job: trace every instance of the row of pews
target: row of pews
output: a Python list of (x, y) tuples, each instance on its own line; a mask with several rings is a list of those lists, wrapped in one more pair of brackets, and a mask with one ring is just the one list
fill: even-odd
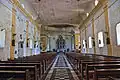
[(77, 53), (71, 52), (73, 53), (66, 53), (66, 55), (69, 61), (72, 65), (73, 68), (78, 75), (78, 77), (82, 80), (120, 80), (120, 57), (111, 56), (101, 55), (91, 54)]
[(45, 76), (46, 72), (47, 73), (51, 66), (56, 56), (56, 53), (43, 53), (45, 54), (41, 54), (27, 57), (15, 59), (15, 60), (4, 61), (0, 61), (0, 80), (42, 80)]

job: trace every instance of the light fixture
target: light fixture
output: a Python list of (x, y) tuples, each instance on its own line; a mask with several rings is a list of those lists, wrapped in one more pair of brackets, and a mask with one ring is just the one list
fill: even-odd
[(87, 16), (89, 16), (89, 13), (86, 13)]
[(21, 4), (23, 8), (25, 8), (24, 4)]
[(97, 5), (99, 1), (97, 0), (95, 0), (95, 7)]

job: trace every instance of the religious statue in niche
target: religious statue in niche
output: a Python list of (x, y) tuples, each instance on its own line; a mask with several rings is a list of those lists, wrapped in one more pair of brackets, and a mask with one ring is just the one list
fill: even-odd
[(64, 49), (65, 47), (65, 41), (61, 35), (59, 35), (57, 40), (56, 43), (57, 49)]

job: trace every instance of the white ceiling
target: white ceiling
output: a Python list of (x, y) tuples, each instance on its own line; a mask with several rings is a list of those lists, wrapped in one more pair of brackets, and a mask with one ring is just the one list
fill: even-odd
[[(31, 12), (34, 12), (36, 15), (36, 17), (39, 22), (43, 24), (55, 24), (59, 23), (60, 24), (65, 23), (74, 24), (78, 24), (86, 17), (86, 13), (91, 11), (93, 9), (94, 5), (94, 0), (78, 0), (80, 1), (74, 0), (40, 0), (42, 1), (35, 0), (21, 0), (22, 3), (23, 1), (23, 5), (25, 1), (27, 1), (27, 2), (34, 11)], [(25, 6), (26, 7), (27, 7), (26, 3)]]

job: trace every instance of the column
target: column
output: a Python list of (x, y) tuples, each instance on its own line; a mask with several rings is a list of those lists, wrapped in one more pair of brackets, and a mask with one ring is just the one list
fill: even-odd
[(35, 25), (34, 27), (34, 38), (33, 36), (34, 40), (33, 38), (34, 44), (33, 53), (31, 54), (36, 55), (36, 42), (37, 42), (36, 38), (36, 34), (37, 30)]
[(88, 53), (88, 48), (87, 37), (87, 30), (86, 32), (87, 26), (85, 26), (85, 43), (86, 49), (86, 53)]
[(15, 43), (15, 37), (16, 33), (15, 35), (16, 29), (16, 17), (15, 13), (16, 15), (16, 10), (14, 5), (15, 5), (13, 2), (12, 15), (12, 22), (11, 35), (10, 48), (10, 59), (13, 60), (14, 60), (14, 55)]
[(29, 48), (29, 42), (28, 33), (28, 29), (29, 23), (30, 22), (26, 21), (26, 53), (27, 51), (26, 56), (30, 55), (29, 54), (29, 50), (28, 52)]
[(81, 52), (82, 49), (82, 40), (81, 29), (80, 32), (80, 54), (82, 51)]
[(105, 23), (106, 33), (105, 31), (106, 35), (106, 40), (108, 51), (108, 55), (111, 56), (112, 56), (112, 48), (110, 36), (109, 24), (108, 11), (108, 0), (106, 0), (105, 4), (103, 5), (105, 5), (104, 9), (104, 13)]
[(75, 33), (75, 48), (78, 49), (79, 49), (79, 45), (80, 39), (79, 40), (80, 33)]
[(96, 53), (96, 48), (95, 39), (96, 41), (95, 37), (96, 39), (95, 35), (94, 24), (94, 17), (92, 20), (92, 32), (93, 38), (92, 36), (93, 43), (92, 41), (94, 52), (95, 55)]

